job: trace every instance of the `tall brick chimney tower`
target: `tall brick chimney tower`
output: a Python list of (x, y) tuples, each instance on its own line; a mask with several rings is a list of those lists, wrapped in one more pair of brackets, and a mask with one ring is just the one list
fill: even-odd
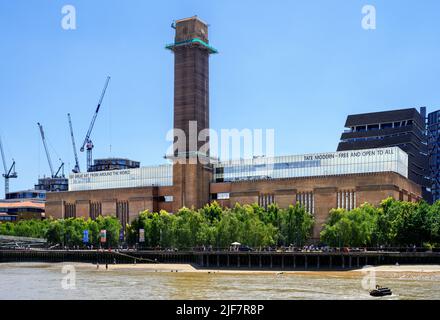
[[(209, 55), (218, 52), (209, 45), (208, 34), (208, 25), (196, 16), (178, 20), (172, 24), (176, 31), (174, 43), (166, 47), (174, 52), (175, 59), (174, 74), (174, 126), (176, 139), (176, 129), (186, 134), (186, 148), (184, 152), (177, 150), (173, 156), (174, 160), (173, 169), (173, 184), (174, 188), (173, 203), (173, 211), (175, 212), (183, 206), (190, 208), (200, 208), (209, 202), (209, 186), (213, 171), (207, 163), (209, 158), (209, 148), (200, 149), (207, 141), (198, 141), (197, 137), (202, 130), (209, 129)], [(201, 163), (200, 159), (205, 159)]]

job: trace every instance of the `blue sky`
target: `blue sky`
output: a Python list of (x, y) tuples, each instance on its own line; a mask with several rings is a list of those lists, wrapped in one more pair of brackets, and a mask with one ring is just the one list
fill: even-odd
[[(430, 112), (440, 107), (440, 18), (440, 2), (436, 0), (384, 0), (380, 1), (336, 0), (277, 0), (273, 1), (245, 0), (190, 1), (100, 0), (0, 0), (0, 38), (2, 42), (0, 53), (0, 131), (8, 160), (15, 157), (19, 178), (11, 181), (11, 190), (31, 189), (39, 176), (48, 175), (49, 171), (36, 122), (41, 122), (45, 127), (54, 164), (61, 157), (70, 171), (74, 164), (66, 113), (71, 112), (78, 146), (83, 140), (107, 75), (111, 75), (112, 79), (93, 133), (94, 157), (122, 156), (141, 161), (143, 165), (161, 164), (168, 145), (164, 135), (172, 126), (173, 92), (173, 55), (164, 49), (165, 44), (172, 42), (174, 30), (169, 27), (174, 19), (197, 15), (210, 24), (210, 41), (221, 53), (211, 57), (210, 86), (211, 127), (215, 129), (228, 128), (275, 129), (275, 151), (278, 155), (335, 151), (347, 114), (411, 107), (427, 106)], [(68, 3), (74, 5), (77, 12), (77, 29), (69, 32), (61, 28), (61, 8)], [(370, 32), (361, 28), (362, 6), (373, 4), (377, 10), (377, 29)], [(81, 166), (85, 168), (85, 154), (80, 154)], [(0, 195), (4, 191), (0, 183)]]

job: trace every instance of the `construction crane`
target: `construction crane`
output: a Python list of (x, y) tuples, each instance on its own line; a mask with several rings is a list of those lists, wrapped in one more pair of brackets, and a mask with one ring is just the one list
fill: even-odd
[(70, 113), (68, 113), (68, 118), (70, 130), (71, 137), (73, 149), (75, 160), (75, 166), (73, 170), (71, 171), (74, 173), (79, 173), (80, 171), (79, 163), (78, 158), (76, 146), (75, 140), (74, 136), (72, 123)]
[(90, 171), (92, 167), (92, 151), (94, 147), (90, 137), (97, 117), (99, 111), (105, 94), (110, 80), (110, 76), (108, 76), (105, 83), (104, 87), (95, 112), (94, 114), (84, 141), (82, 146), (80, 150), (83, 153), (86, 148), (87, 152), (87, 171)]
[[(50, 155), (47, 145), (44, 131), (43, 126), (39, 123), (37, 123), (39, 127), (41, 136), (45, 151), (49, 166), (52, 178), (59, 178), (64, 177), (64, 163), (60, 158), (61, 165), (60, 166), (56, 172), (54, 172), (52, 161)], [(60, 172), (62, 172), (62, 174), (60, 177)]]
[(15, 166), (16, 162), (12, 159), (12, 164), (8, 171), (8, 169), (5, 156), (2, 142), (0, 136), (0, 150), (2, 158), (3, 166), (4, 170), (4, 174), (2, 174), (5, 180), (5, 199), (6, 197), (6, 196), (9, 192), (9, 179), (13, 178), (17, 178), (18, 176), (15, 170)]

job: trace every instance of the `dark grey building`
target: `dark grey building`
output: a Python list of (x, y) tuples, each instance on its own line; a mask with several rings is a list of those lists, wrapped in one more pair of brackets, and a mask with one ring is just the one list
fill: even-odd
[(433, 112), (428, 115), (428, 141), (429, 161), (430, 173), (432, 184), (432, 191), (433, 201), (437, 201), (440, 200), (440, 110)]
[(131, 160), (130, 159), (120, 158), (107, 158), (105, 159), (95, 159), (94, 162), (93, 167), (92, 165), (89, 171), (90, 172), (109, 171), (114, 170), (121, 170), (139, 168), (140, 166), (140, 162)]
[(20, 191), (10, 192), (6, 194), (6, 199), (4, 200), (21, 200), (19, 201), (28, 200), (39, 201), (44, 202), (46, 199), (46, 191), (44, 190), (23, 190), (25, 191)]
[(38, 180), (38, 184), (35, 185), (35, 190), (41, 191), (52, 192), (57, 192), (68, 191), (68, 179), (64, 177), (57, 177), (53, 178), (49, 177), (44, 177), (46, 178), (39, 178)]
[(409, 179), (422, 186), (424, 190), (423, 198), (429, 202), (432, 202), (428, 150), (426, 128), (426, 108), (422, 107), (419, 111), (414, 108), (396, 110), (352, 115), (348, 115), (345, 126), (348, 130), (343, 133), (337, 151), (355, 150), (398, 146), (409, 155), (408, 170)]

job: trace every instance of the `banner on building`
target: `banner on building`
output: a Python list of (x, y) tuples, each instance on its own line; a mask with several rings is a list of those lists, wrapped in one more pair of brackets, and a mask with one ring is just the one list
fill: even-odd
[(102, 243), (106, 243), (107, 236), (106, 231), (107, 230), (101, 230), (100, 233), (100, 242)]
[(83, 233), (83, 243), (87, 244), (89, 241), (89, 230), (84, 230)]
[(139, 241), (140, 243), (144, 243), (145, 241), (145, 230), (143, 229), (139, 229)]

